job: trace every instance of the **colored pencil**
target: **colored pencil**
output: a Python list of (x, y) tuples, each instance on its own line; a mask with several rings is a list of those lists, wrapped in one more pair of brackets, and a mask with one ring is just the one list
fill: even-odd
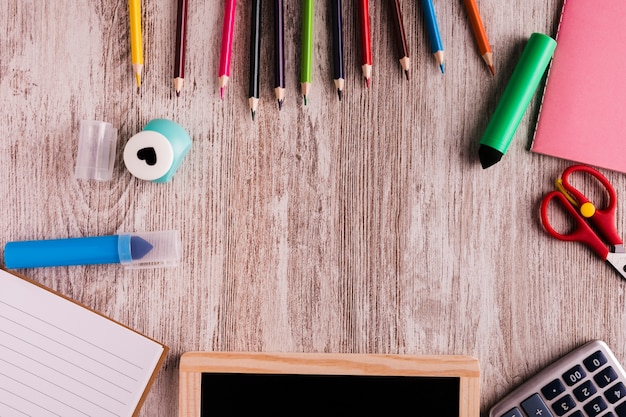
[(140, 0), (129, 0), (130, 41), (131, 45), (131, 61), (138, 89), (140, 89), (143, 66), (144, 65), (143, 54), (142, 28), (141, 23), (141, 7)]
[(442, 73), (444, 73), (444, 50), (440, 34), (435, 12), (432, 0), (423, 0), (421, 1), (424, 12), (424, 16), (431, 47), (431, 51), (434, 55), (436, 61), (440, 67)]
[(406, 79), (409, 80), (410, 61), (409, 52), (406, 37), (400, 5), (400, 0), (389, 0), (388, 3), (392, 17), (393, 25), (395, 34), (400, 65), (404, 72)]
[(302, 33), (302, 43), (300, 80), (301, 84), (301, 94), (302, 92), (305, 106), (307, 103), (307, 98), (310, 92), (312, 80), (313, 41), (313, 29), (314, 7), (314, 0), (303, 0)]
[(342, 0), (331, 0), (331, 14), (333, 61), (333, 77), (335, 86), (337, 90), (339, 100), (341, 101), (345, 80), (343, 57), (343, 30), (342, 7)]
[(261, 16), (261, 0), (252, 0), (251, 28), (250, 49), (250, 62), (249, 85), (249, 102), (252, 120), (254, 121), (259, 99), (260, 67), (260, 38)]
[(177, 96), (179, 96), (184, 83), (185, 50), (186, 40), (187, 18), (187, 0), (178, 0), (177, 15), (177, 28), (176, 33), (175, 56), (174, 78), (173, 83)]
[(219, 79), (220, 96), (223, 100), (225, 90), (228, 84), (230, 76), (230, 69), (235, 18), (236, 4), (236, 0), (225, 0), (224, 17), (222, 32), (222, 41), (220, 54), (219, 71), (218, 75)]
[(493, 55), (478, 8), (475, 0), (464, 0), (465, 6), (467, 10), (473, 32), (481, 55), (488, 67), (492, 75), (495, 75), (493, 60)]
[(277, 100), (279, 110), (282, 110), (282, 106), (285, 98), (285, 69), (284, 46), (284, 13), (283, 0), (274, 0), (274, 49), (275, 53), (274, 66), (275, 71), (274, 72), (275, 79), (274, 86), (275, 95)]
[(361, 63), (363, 75), (367, 85), (369, 88), (372, 74), (372, 55), (371, 51), (370, 28), (369, 9), (368, 0), (358, 0), (357, 9), (359, 28), (361, 52)]

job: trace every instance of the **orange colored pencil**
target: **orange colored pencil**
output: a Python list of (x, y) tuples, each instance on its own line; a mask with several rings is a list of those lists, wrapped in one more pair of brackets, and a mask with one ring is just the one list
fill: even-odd
[(492, 51), (483, 25), (477, 5), (475, 0), (464, 0), (465, 6), (467, 10), (474, 35), (481, 55), (493, 76), (495, 74)]

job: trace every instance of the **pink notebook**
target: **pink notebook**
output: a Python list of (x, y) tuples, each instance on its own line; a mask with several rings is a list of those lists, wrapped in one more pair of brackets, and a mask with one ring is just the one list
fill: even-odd
[(531, 151), (626, 173), (626, 0), (565, 0), (557, 37), (557, 45), (549, 72)]

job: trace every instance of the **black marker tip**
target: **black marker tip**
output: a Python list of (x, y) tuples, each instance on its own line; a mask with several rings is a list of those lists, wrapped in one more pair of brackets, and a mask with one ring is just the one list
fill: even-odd
[(481, 165), (483, 169), (485, 169), (497, 163), (502, 159), (503, 153), (487, 145), (481, 144), (478, 152)]

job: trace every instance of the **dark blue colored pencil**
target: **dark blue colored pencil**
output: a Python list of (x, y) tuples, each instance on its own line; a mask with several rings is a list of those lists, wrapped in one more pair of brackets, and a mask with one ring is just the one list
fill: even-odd
[(260, 40), (261, 18), (261, 0), (252, 0), (251, 34), (250, 43), (250, 61), (249, 84), (249, 104), (250, 106), (252, 119), (254, 120), (259, 100), (260, 68)]
[(332, 0), (331, 3), (332, 39), (333, 59), (333, 75), (335, 86), (336, 86), (339, 100), (341, 100), (345, 81), (343, 54), (343, 33), (342, 4), (342, 0)]
[(274, 33), (275, 73), (275, 80), (274, 84), (276, 97), (279, 109), (281, 111), (284, 100), (285, 94), (285, 70), (284, 47), (284, 17), (283, 0), (275, 0), (274, 5)]

